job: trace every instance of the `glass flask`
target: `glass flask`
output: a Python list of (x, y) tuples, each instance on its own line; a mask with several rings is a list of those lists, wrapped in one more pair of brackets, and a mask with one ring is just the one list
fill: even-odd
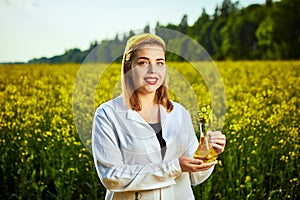
[(204, 163), (207, 163), (215, 161), (217, 159), (218, 155), (215, 151), (210, 141), (210, 133), (213, 131), (209, 130), (209, 125), (207, 124), (199, 123), (200, 135), (200, 139), (198, 147), (195, 153), (194, 154), (194, 158), (203, 160)]

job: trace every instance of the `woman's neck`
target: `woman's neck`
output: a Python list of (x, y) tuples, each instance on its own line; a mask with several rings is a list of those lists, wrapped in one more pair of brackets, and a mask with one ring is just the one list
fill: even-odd
[(138, 112), (144, 119), (146, 121), (149, 123), (156, 123), (160, 121), (159, 111), (159, 107), (154, 101), (155, 93), (150, 93), (146, 95), (145, 94), (141, 95), (139, 95), (139, 99), (141, 104), (142, 110)]
[(149, 107), (150, 107), (156, 104), (154, 101), (155, 93), (154, 91), (154, 93), (142, 94), (138, 94), (139, 100), (142, 106), (142, 109), (146, 107), (146, 108)]

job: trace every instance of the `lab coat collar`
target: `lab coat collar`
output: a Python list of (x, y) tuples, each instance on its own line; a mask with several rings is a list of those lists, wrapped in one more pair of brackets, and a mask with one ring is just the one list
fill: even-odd
[[(127, 119), (135, 121), (141, 123), (146, 123), (144, 119), (135, 111), (133, 110), (129, 110), (128, 108), (127, 115)], [(161, 125), (163, 126), (168, 118), (170, 114), (170, 112), (169, 114), (161, 104), (160, 107), (160, 115)]]
[[(117, 96), (114, 107), (115, 108), (117, 112), (127, 112), (126, 117), (128, 120), (132, 120), (141, 123), (146, 123), (144, 119), (135, 111), (127, 108), (125, 104), (122, 96), (119, 96), (118, 98)], [(164, 122), (165, 123), (169, 116), (170, 115), (162, 105), (160, 105), (160, 118), (162, 126), (163, 126)]]

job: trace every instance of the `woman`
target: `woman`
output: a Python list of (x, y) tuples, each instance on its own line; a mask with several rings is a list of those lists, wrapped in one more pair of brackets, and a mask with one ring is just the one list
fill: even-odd
[[(103, 185), (107, 188), (106, 199), (149, 199), (153, 200), (160, 199), (195, 199), (191, 186), (200, 184), (210, 176), (217, 161), (205, 163), (201, 160), (193, 159), (193, 155), (198, 146), (198, 141), (195, 135), (190, 115), (184, 107), (177, 103), (171, 101), (168, 97), (166, 81), (166, 63), (165, 53), (166, 49), (164, 41), (158, 36), (150, 34), (140, 34), (132, 37), (128, 40), (123, 57), (122, 68), (122, 95), (101, 105), (96, 111), (94, 118), (92, 141), (93, 154), (97, 172)], [(217, 153), (224, 152), (225, 136), (219, 132), (215, 132), (212, 137), (212, 143)]]

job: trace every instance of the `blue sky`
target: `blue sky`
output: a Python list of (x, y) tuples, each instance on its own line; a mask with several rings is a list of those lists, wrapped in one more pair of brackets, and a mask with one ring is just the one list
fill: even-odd
[[(33, 58), (50, 57), (64, 53), (66, 49), (77, 48), (83, 50), (87, 49), (92, 41), (114, 38), (117, 33), (122, 34), (132, 30), (138, 30), (143, 29), (148, 23), (152, 29), (158, 21), (162, 26), (169, 23), (178, 24), (185, 13), (188, 17), (188, 22), (191, 26), (200, 16), (203, 8), (205, 8), (207, 13), (212, 14), (216, 6), (221, 4), (224, 0), (153, 0), (149, 1), (135, 0), (120, 1), (112, 0), (0, 0), (0, 62), (26, 62)], [(256, 3), (263, 4), (266, 0), (240, 0), (240, 6), (244, 7), (250, 4)]]

